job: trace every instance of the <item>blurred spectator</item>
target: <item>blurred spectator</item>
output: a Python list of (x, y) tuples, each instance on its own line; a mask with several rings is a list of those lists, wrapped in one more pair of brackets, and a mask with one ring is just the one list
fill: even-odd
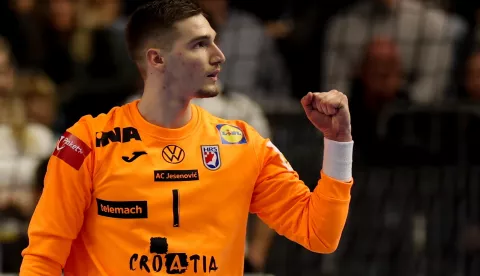
[(276, 48), (274, 41), (266, 33), (262, 22), (251, 14), (229, 7), (228, 0), (199, 0), (202, 7), (207, 14), (211, 25), (217, 32), (217, 43), (222, 50), (226, 57), (226, 62), (222, 67), (221, 77), (224, 83), (234, 91), (241, 91), (257, 102), (268, 112), (272, 110), (287, 110), (292, 107), (290, 79), (281, 56)]
[(39, 6), (36, 0), (5, 0), (0, 6), (0, 35), (4, 36), (9, 41), (12, 46), (13, 55), (17, 62), (17, 66), (20, 68), (36, 67), (41, 65), (43, 51), (41, 48), (42, 41), (41, 32), (41, 26), (39, 23), (37, 11)]
[(480, 104), (480, 51), (476, 51), (467, 59), (465, 74), (463, 88), (461, 92), (461, 97), (468, 101), (473, 101)]
[(15, 75), (13, 61), (13, 57), (8, 42), (4, 38), (0, 37), (0, 123), (6, 122), (7, 116), (7, 100), (10, 93), (13, 88), (14, 83), (15, 79)]
[(324, 39), (325, 27), (332, 15), (349, 5), (356, 0), (338, 0), (328, 2), (328, 5), (321, 1), (315, 0), (263, 0), (261, 5), (254, 1), (235, 0), (231, 0), (232, 4), (239, 8), (247, 10), (253, 13), (262, 19), (265, 23), (266, 34), (275, 39), (282, 54), (286, 62), (292, 82), (293, 89), (292, 93), (295, 98), (300, 99), (304, 96), (307, 91), (324, 91), (325, 89), (319, 81), (320, 72), (322, 63), (319, 63), (323, 56)]
[(53, 136), (49, 128), (54, 117), (53, 99), (51, 95), (54, 90), (52, 83), (42, 74), (25, 74), (20, 73), (15, 79), (16, 83), (4, 98), (4, 108), (2, 108), (5, 115), (0, 126), (0, 135), (4, 140), (0, 146), (3, 156), (27, 155), (41, 158), (50, 155), (56, 140)]
[(0, 151), (2, 154), (0, 158), (0, 209), (5, 208), (10, 208), (9, 204), (13, 204), (22, 209), (22, 212), (29, 212), (31, 208), (30, 185), (32, 180), (33, 170), (39, 158), (43, 158), (50, 155), (55, 145), (55, 139), (52, 132), (46, 127), (40, 124), (28, 122), (27, 106), (25, 97), (17, 91), (15, 84), (12, 87), (12, 82), (22, 82), (20, 78), (14, 78), (14, 74), (15, 70), (11, 66), (11, 55), (5, 42), (2, 50), (0, 50), (0, 57), (4, 57), (3, 61), (4, 73), (0, 77), (4, 81), (2, 99), (2, 116), (0, 124), (0, 137), (2, 141), (0, 145)]
[[(73, 45), (72, 38), (75, 31), (76, 23), (76, 5), (73, 0), (48, 0), (44, 6), (45, 12), (43, 19), (44, 21), (42, 33), (42, 44), (44, 52), (44, 59), (42, 63), (42, 67), (48, 76), (58, 85), (62, 88), (70, 82), (74, 75), (74, 59), (71, 54)], [(84, 45), (79, 45), (75, 47), (84, 47)]]
[[(332, 8), (339, 5), (339, 2), (344, 0), (338, 0), (327, 5), (319, 1), (313, 0), (294, 1), (290, 0), (283, 0), (283, 9), (277, 12), (279, 14), (274, 18), (268, 18), (265, 24), (266, 33), (276, 41), (288, 67), (293, 89), (292, 94), (295, 98), (300, 99), (309, 91), (322, 91), (319, 86), (318, 75), (319, 77), (321, 67), (318, 62), (321, 58), (321, 49), (318, 48), (323, 42), (323, 38), (322, 33), (324, 30), (323, 22), (331, 15)], [(267, 7), (279, 4), (277, 0)], [(257, 3), (253, 2), (251, 4), (255, 5)]]
[(463, 75), (459, 85), (459, 102), (465, 107), (470, 106), (473, 110), (477, 111), (470, 115), (467, 123), (463, 124), (462, 125), (465, 137), (464, 142), (467, 145), (470, 156), (468, 162), (470, 164), (480, 164), (480, 160), (477, 153), (480, 151), (480, 146), (478, 142), (478, 138), (480, 134), (480, 113), (478, 113), (478, 108), (480, 104), (480, 51), (476, 50), (469, 55), (464, 66), (460, 71)]
[(352, 130), (355, 136), (356, 147), (359, 151), (357, 156), (365, 162), (367, 158), (371, 161), (382, 160), (375, 152), (380, 153), (383, 151), (378, 149), (372, 151), (371, 146), (373, 144), (379, 145), (376, 128), (378, 119), (384, 109), (390, 104), (402, 96), (403, 74), (400, 54), (396, 45), (392, 40), (388, 39), (379, 38), (374, 40), (367, 46), (358, 71), (357, 77), (352, 87), (352, 96), (350, 100), (350, 105), (352, 116)]
[[(75, 80), (75, 94), (66, 107), (71, 115), (67, 119), (67, 126), (73, 123), (81, 116), (88, 114), (96, 115), (107, 112), (113, 107), (122, 103), (135, 87), (135, 82), (138, 77), (138, 73), (135, 65), (129, 58), (124, 36), (125, 19), (122, 14), (124, 3), (119, 0), (102, 0), (98, 1), (84, 0), (80, 9), (80, 24), (82, 31), (77, 32), (77, 38), (87, 44), (90, 50), (80, 62), (81, 67), (77, 69), (77, 74)], [(93, 96), (96, 101), (91, 101)]]
[(0, 148), (2, 155), (0, 159), (0, 209), (8, 207), (12, 204), (28, 213), (32, 207), (30, 187), (33, 175), (33, 169), (36, 165), (39, 159), (50, 155), (54, 148), (55, 144), (54, 135), (49, 129), (42, 125), (34, 123), (28, 123), (26, 116), (25, 103), (20, 97), (12, 97), (9, 101), (9, 123), (0, 124), (0, 137), (2, 141)]
[(359, 94), (363, 96), (362, 105), (372, 112), (376, 112), (382, 108), (388, 103), (395, 99), (403, 85), (402, 78), (403, 73), (400, 55), (394, 42), (389, 39), (376, 38), (366, 48), (366, 52), (358, 73), (362, 84), (361, 90), (354, 94), (353, 98)]
[(362, 49), (368, 41), (377, 36), (384, 36), (389, 37), (397, 43), (405, 73), (410, 100), (416, 103), (423, 104), (437, 102), (443, 99), (445, 90), (450, 81), (454, 39), (452, 35), (452, 27), (449, 22), (450, 18), (446, 13), (438, 9), (428, 6), (424, 3), (416, 0), (364, 0), (333, 18), (329, 25), (327, 39), (327, 48), (325, 54), (325, 68), (324, 85), (325, 89), (337, 89), (351, 95), (350, 83), (352, 75), (351, 69), (360, 62)]
[(18, 76), (18, 81), (16, 87), (16, 93), (25, 98), (26, 110), (27, 118), (28, 122), (42, 125), (48, 128), (53, 129), (56, 118), (56, 102), (55, 85), (45, 74), (35, 71), (23, 71)]
[[(0, 272), (9, 273), (17, 273), (22, 260), (21, 251), (28, 246), (27, 225), (33, 212), (29, 214), (24, 214), (20, 213), (14, 208), (3, 210), (0, 211), (0, 219), (2, 223), (0, 239), (1, 244), (0, 249)], [(32, 199), (33, 205), (36, 205), (42, 193), (44, 179), (46, 172), (49, 158), (45, 158), (39, 162), (35, 169), (32, 186)]]
[(66, 126), (72, 125), (82, 116), (88, 114), (97, 115), (104, 112), (121, 103), (134, 87), (134, 81), (137, 76), (136, 68), (129, 58), (124, 39), (123, 26), (121, 22), (123, 5), (120, 0), (106, 0), (98, 1), (84, 0), (80, 1), (66, 0), (51, 0), (48, 4), (45, 33), (45, 51), (44, 70), (54, 81), (58, 86), (58, 93)]
[(48, 128), (40, 124), (28, 122), (27, 115), (27, 105), (25, 97), (18, 88), (18, 83), (22, 82), (22, 78), (16, 76), (13, 64), (13, 57), (7, 43), (2, 39), (0, 43), (0, 77), (1, 105), (0, 138), (2, 142), (0, 146), (0, 240), (2, 255), (5, 260), (2, 266), (3, 271), (10, 272), (17, 272), (21, 259), (12, 258), (12, 250), (16, 254), (26, 246), (22, 234), (26, 229), (29, 217), (32, 212), (34, 205), (32, 201), (32, 187), (35, 170), (39, 160), (51, 154), (55, 144), (54, 136)]
[[(468, 105), (473, 105), (476, 111), (480, 102), (480, 51), (476, 50), (467, 59), (464, 70), (460, 70), (465, 73), (463, 81), (460, 85), (460, 93), (459, 97), (461, 102)], [(478, 215), (478, 205), (473, 205), (469, 207), (475, 210), (469, 210), (470, 220), (461, 233), (460, 240), (460, 250), (467, 250), (467, 263), (477, 265), (477, 261), (480, 256), (480, 218)], [(466, 144), (468, 150), (471, 154), (469, 155), (468, 164), (473, 164), (478, 165), (480, 162), (478, 155), (480, 148), (478, 141), (480, 133), (479, 124), (480, 126), (480, 116), (477, 111), (474, 116), (470, 116), (468, 123), (464, 126), (465, 138), (462, 142)], [(472, 265), (468, 265), (466, 269), (474, 271), (467, 271), (473, 275), (478, 274), (478, 270), (472, 269)], [(477, 202), (479, 197), (478, 192), (472, 196)], [(478, 188), (478, 180), (473, 183)]]

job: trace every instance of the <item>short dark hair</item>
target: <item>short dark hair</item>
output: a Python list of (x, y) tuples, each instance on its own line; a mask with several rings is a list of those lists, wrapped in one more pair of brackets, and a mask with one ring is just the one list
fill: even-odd
[(179, 21), (202, 13), (200, 6), (195, 0), (153, 0), (141, 6), (130, 16), (126, 29), (126, 39), (130, 57), (135, 61), (141, 59), (143, 47), (146, 42), (151, 39), (156, 39), (159, 47), (168, 50), (170, 49), (172, 39), (171, 34), (175, 34), (174, 24)]

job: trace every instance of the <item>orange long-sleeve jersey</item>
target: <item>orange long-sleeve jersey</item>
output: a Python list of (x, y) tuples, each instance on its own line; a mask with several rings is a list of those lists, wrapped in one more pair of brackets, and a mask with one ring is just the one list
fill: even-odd
[(136, 101), (96, 117), (85, 116), (61, 136), (49, 162), (44, 190), (29, 227), (30, 245), (24, 250), (20, 276), (59, 275), (63, 269), (65, 275), (165, 275), (172, 274), (195, 275), (243, 275), (243, 261), (248, 211), (256, 214), (279, 233), (313, 251), (327, 253), (336, 250), (347, 216), (352, 182), (341, 182), (322, 174), (316, 189), (311, 193), (277, 148), (244, 122), (222, 120), (211, 115), (197, 106), (192, 106), (192, 118), (186, 126), (178, 129), (168, 129), (153, 125), (144, 120), (138, 110)]

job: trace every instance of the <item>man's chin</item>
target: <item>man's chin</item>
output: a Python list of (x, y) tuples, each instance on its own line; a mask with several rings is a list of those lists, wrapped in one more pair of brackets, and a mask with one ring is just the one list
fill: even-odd
[(197, 98), (209, 98), (216, 97), (220, 92), (220, 91), (219, 87), (215, 85), (216, 86), (212, 86), (201, 88), (203, 89), (198, 90), (195, 96)]

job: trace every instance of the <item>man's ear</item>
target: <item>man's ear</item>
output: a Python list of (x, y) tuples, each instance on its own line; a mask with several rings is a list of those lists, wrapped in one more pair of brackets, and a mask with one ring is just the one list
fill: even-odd
[(159, 68), (164, 66), (164, 61), (165, 61), (161, 51), (162, 50), (158, 49), (151, 48), (147, 50), (146, 55), (147, 63), (151, 66), (155, 68)]

